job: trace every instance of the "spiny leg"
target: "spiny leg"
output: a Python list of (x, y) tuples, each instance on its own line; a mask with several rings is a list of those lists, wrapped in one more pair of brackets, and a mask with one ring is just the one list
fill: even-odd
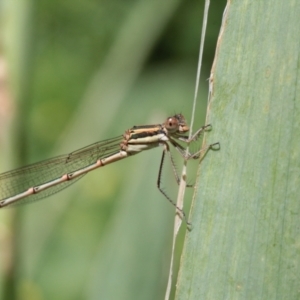
[(220, 147), (220, 143), (218, 142), (211, 144), (193, 153), (189, 153), (185, 154), (185, 157), (187, 160), (192, 159), (197, 159), (199, 158), (201, 153), (203, 153), (202, 155), (202, 159), (205, 156), (208, 151), (208, 150), (212, 149), (216, 150), (213, 148), (216, 146)]
[[(182, 220), (183, 218), (184, 220), (188, 226), (191, 226), (191, 224), (192, 223), (188, 222), (185, 212), (179, 207), (176, 204), (166, 193), (161, 187), (161, 178), (164, 160), (165, 156), (165, 152), (169, 152), (168, 146), (169, 145), (165, 144), (164, 149), (163, 151), (161, 160), (159, 170), (157, 182), (157, 186), (159, 190), (165, 197), (176, 209), (176, 210), (180, 212)], [(174, 170), (176, 175), (175, 176), (178, 183), (179, 181), (179, 177), (176, 170), (174, 166), (173, 165), (173, 170)], [(171, 161), (173, 164), (173, 160), (171, 157)]]
[(192, 141), (196, 141), (199, 138), (203, 131), (207, 130), (207, 131), (211, 130), (212, 127), (211, 124), (208, 124), (203, 126), (194, 133), (190, 138), (187, 136), (178, 136), (178, 139), (188, 144), (192, 142)]
[[(173, 157), (169, 148), (169, 146), (166, 142), (166, 144), (164, 144), (165, 150), (166, 151), (171, 162), (172, 168), (175, 178), (176, 181), (179, 186), (180, 182), (180, 178), (177, 171), (175, 163)], [(195, 185), (187, 184), (186, 187), (192, 187)]]
[(191, 138), (188, 139), (187, 143), (191, 143), (189, 142), (197, 140), (203, 131), (210, 131), (212, 128), (211, 124), (207, 124), (209, 125), (205, 125), (203, 126), (194, 133), (191, 137)]
[(194, 133), (190, 138), (187, 136), (181, 136), (179, 135), (173, 138), (169, 137), (169, 139), (173, 146), (174, 146), (184, 159), (188, 160), (194, 158), (192, 159), (197, 159), (200, 157), (200, 153), (204, 151), (206, 155), (207, 150), (212, 149), (213, 149), (214, 146), (219, 145), (220, 145), (218, 142), (210, 145), (193, 153), (188, 152), (184, 147), (179, 144), (176, 140), (179, 140), (189, 144), (192, 142), (195, 142), (199, 138), (203, 131), (208, 131), (212, 128), (211, 124), (209, 124), (203, 126)]
[(220, 144), (219, 142), (211, 144), (193, 153), (187, 152), (185, 148), (181, 146), (178, 142), (173, 139), (169, 138), (170, 141), (175, 148), (181, 155), (183, 158), (187, 160), (192, 159), (197, 159), (200, 157), (200, 153), (203, 152), (204, 152), (204, 156), (208, 150), (214, 148), (214, 146), (220, 146)]

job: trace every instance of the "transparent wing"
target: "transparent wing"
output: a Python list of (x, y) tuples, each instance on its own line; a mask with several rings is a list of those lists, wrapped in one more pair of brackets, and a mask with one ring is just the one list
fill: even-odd
[[(101, 159), (116, 153), (120, 150), (120, 143), (124, 137), (120, 136), (118, 137), (98, 142), (68, 154), (59, 156), (20, 168), (0, 174), (0, 201), (26, 191), (30, 188), (36, 186), (52, 181), (61, 177), (62, 175), (79, 170), (96, 162), (99, 158)], [(67, 187), (85, 175), (83, 175), (73, 179), (73, 180), (63, 182), (31, 196), (27, 198), (22, 199), (11, 205), (26, 203), (42, 199), (59, 191)]]

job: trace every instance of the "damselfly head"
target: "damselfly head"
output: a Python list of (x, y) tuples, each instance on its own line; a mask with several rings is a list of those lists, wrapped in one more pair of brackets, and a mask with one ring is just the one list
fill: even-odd
[(164, 127), (169, 131), (167, 132), (173, 133), (177, 132), (178, 133), (184, 133), (188, 131), (189, 131), (189, 127), (186, 123), (186, 121), (183, 115), (181, 114), (177, 114), (172, 117), (167, 118), (167, 119), (164, 124)]

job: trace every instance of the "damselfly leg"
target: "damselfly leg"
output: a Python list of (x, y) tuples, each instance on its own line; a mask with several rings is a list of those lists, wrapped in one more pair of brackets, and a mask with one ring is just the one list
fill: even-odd
[[(192, 142), (196, 141), (205, 130), (211, 130), (211, 124), (202, 127), (193, 134), (191, 138), (184, 136), (177, 136), (173, 138), (169, 138), (169, 140), (173, 146), (177, 149), (181, 156), (186, 160), (194, 159), (198, 159), (203, 152), (203, 157), (208, 150), (220, 143), (215, 143), (205, 147), (193, 153), (188, 152), (185, 147), (179, 144), (175, 139), (182, 141), (188, 144), (188, 145)], [(180, 215), (183, 220), (184, 220), (189, 227), (192, 224), (188, 220), (183, 208), (178, 207), (176, 203), (172, 199), (161, 187), (161, 180), (164, 163), (166, 153), (169, 158), (174, 175), (176, 181), (179, 186), (180, 182), (180, 178), (178, 174), (172, 154), (169, 147), (168, 143), (165, 142), (163, 146), (164, 147), (160, 163), (158, 176), (157, 181), (157, 186), (159, 190), (164, 196), (176, 209)], [(186, 187), (193, 187), (194, 185), (187, 184)]]

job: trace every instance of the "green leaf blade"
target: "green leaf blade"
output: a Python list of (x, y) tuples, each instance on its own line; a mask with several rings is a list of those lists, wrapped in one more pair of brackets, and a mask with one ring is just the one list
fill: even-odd
[(297, 29), (297, 23), (300, 7), (295, 1), (276, 1), (271, 3), (240, 1), (228, 4), (224, 22), (224, 31), (220, 35), (212, 78), (212, 92), (208, 113), (208, 123), (213, 124), (213, 131), (206, 135), (206, 144), (219, 141), (221, 145), (220, 151), (210, 151), (201, 164), (199, 182), (192, 210), (193, 231), (187, 235), (178, 282), (177, 299), (299, 299), (300, 262), (299, 223), (300, 203), (299, 199), (300, 157), (299, 148), (300, 134), (299, 33)]

